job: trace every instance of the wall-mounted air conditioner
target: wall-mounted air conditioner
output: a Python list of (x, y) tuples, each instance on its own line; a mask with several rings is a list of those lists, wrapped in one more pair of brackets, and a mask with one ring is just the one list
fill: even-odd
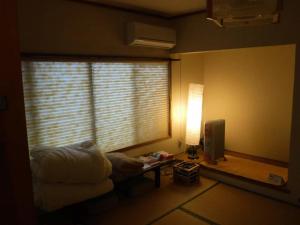
[(136, 46), (151, 47), (156, 48), (169, 49), (173, 48), (176, 44), (176, 33), (174, 29), (163, 27), (146, 24), (135, 22), (134, 22), (132, 23), (127, 24), (127, 43), (132, 46)]
[(207, 0), (208, 14), (207, 19), (212, 21), (221, 27), (233, 27), (240, 26), (259, 25), (277, 23), (279, 22), (280, 11), (282, 8), (282, 0), (227, 0)]

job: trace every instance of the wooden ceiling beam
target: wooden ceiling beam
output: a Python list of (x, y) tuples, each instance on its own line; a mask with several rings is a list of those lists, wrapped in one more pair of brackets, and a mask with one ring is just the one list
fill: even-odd
[(140, 7), (131, 6), (126, 4), (116, 3), (97, 2), (85, 0), (68, 0), (71, 1), (86, 4), (92, 5), (94, 6), (106, 8), (111, 9), (133, 13), (150, 16), (158, 17), (164, 19), (175, 19), (186, 16), (202, 13), (206, 12), (206, 9), (197, 10), (180, 14), (171, 15), (160, 11), (153, 10), (147, 9)]

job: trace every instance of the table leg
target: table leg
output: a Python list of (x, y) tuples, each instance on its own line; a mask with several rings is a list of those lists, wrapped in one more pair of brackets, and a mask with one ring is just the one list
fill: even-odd
[(160, 167), (156, 167), (158, 168), (155, 168), (154, 173), (155, 171), (155, 187), (158, 188), (160, 187)]

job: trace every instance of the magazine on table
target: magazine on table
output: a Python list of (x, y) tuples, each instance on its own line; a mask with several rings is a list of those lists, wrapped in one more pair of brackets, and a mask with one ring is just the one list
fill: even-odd
[(145, 155), (139, 157), (140, 160), (144, 162), (144, 166), (143, 169), (147, 169), (151, 167), (153, 167), (161, 163), (161, 162), (169, 160), (174, 159), (174, 155), (170, 153), (164, 151), (161, 151), (157, 152), (152, 152)]

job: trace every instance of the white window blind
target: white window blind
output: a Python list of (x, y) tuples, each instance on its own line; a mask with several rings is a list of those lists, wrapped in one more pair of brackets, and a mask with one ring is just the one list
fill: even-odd
[(168, 136), (169, 107), (168, 76), (168, 68), (167, 63), (95, 63), (93, 66), (93, 87), (95, 103), (95, 110), (97, 137), (97, 142), (102, 149), (109, 150), (119, 149)]
[(49, 145), (60, 146), (76, 142), (92, 139), (91, 107), (89, 72), (89, 65), (85, 63), (47, 62), (23, 62), (23, 81), (28, 139), (30, 148), (37, 145)]
[(45, 145), (61, 146), (94, 139), (103, 151), (112, 151), (170, 136), (169, 135), (169, 75), (167, 62), (68, 62), (24, 61), (22, 65), (25, 105), (29, 146), (31, 150), (35, 146)]

